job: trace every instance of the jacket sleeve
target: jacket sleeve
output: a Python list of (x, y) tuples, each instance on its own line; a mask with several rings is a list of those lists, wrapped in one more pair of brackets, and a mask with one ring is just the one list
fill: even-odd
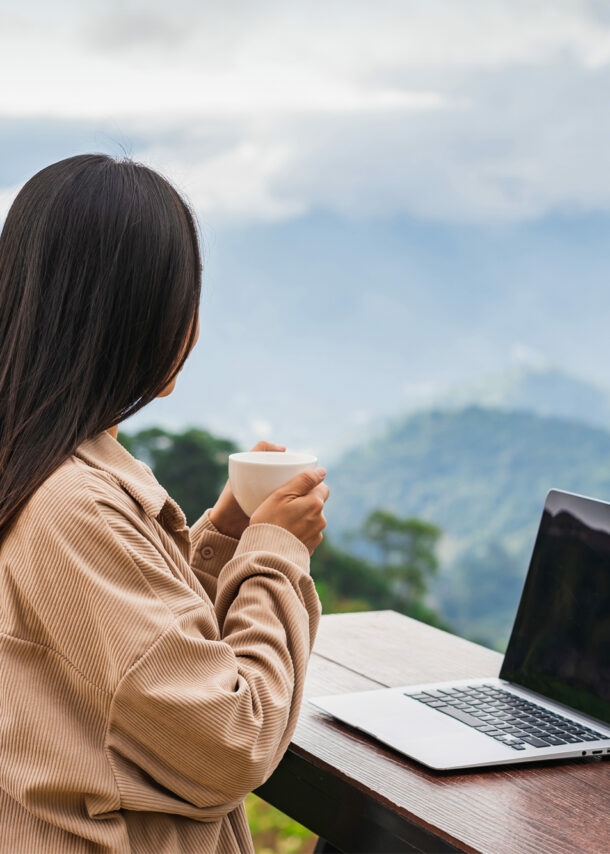
[(177, 616), (125, 674), (112, 697), (107, 736), (107, 749), (124, 808), (183, 814), (210, 821), (224, 815), (270, 775), (286, 750), (297, 722), (307, 664), (319, 620), (320, 604), (308, 571), (308, 550), (288, 532), (272, 525), (258, 525), (247, 529), (230, 560), (219, 570), (214, 613), (206, 601)]
[(210, 519), (210, 511), (206, 510), (202, 517), (191, 527), (191, 547), (192, 551), (191, 566), (201, 584), (210, 598), (214, 602), (216, 598), (217, 583), (218, 575), (226, 563), (234, 556), (239, 540), (220, 533)]

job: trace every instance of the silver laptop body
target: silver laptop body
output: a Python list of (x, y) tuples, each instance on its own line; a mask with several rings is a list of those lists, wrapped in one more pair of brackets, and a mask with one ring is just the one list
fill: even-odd
[(433, 769), (451, 770), (588, 756), (610, 756), (610, 503), (552, 489), (547, 496), (523, 592), (499, 677), (421, 684), (310, 699), (312, 705)]

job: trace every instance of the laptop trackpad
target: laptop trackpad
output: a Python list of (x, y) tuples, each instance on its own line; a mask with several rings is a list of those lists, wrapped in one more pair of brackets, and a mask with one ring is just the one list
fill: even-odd
[(433, 768), (442, 769), (471, 766), (506, 759), (509, 749), (494, 740), (455, 720), (404, 695), (404, 689), (383, 689), (364, 692), (354, 695), (341, 695), (315, 699), (315, 704), (344, 722), (376, 738), (385, 744)]
[(412, 700), (397, 692), (385, 710), (380, 713), (379, 706), (367, 723), (368, 731), (383, 742), (420, 761), (437, 768), (444, 768), (462, 764), (471, 764), (488, 759), (491, 752), (498, 757), (506, 757), (507, 748), (482, 733), (416, 701)]

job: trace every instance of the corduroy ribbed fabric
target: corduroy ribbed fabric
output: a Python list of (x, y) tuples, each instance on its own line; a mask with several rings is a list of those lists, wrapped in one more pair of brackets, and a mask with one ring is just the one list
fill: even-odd
[(0, 552), (0, 849), (3, 854), (118, 852), (138, 854), (242, 854), (253, 850), (242, 799), (270, 775), (286, 750), (297, 721), (307, 663), (319, 621), (320, 605), (309, 572), (308, 550), (285, 529), (269, 525), (249, 526), (239, 542), (217, 532), (206, 513), (189, 532), (184, 516), (146, 466), (136, 460), (106, 432), (85, 444), (36, 491), (3, 541)]

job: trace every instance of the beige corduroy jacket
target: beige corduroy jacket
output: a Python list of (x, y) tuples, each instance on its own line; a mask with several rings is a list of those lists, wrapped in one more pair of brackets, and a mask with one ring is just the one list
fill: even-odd
[(296, 723), (306, 668), (319, 618), (319, 602), (309, 574), (308, 550), (285, 529), (263, 524), (248, 528), (239, 542), (218, 533), (205, 513), (189, 532), (183, 514), (150, 472), (106, 432), (85, 444), (36, 491), (0, 547), (0, 851), (4, 854), (107, 852), (234, 854), (253, 851), (242, 798), (270, 775), (287, 747)]

